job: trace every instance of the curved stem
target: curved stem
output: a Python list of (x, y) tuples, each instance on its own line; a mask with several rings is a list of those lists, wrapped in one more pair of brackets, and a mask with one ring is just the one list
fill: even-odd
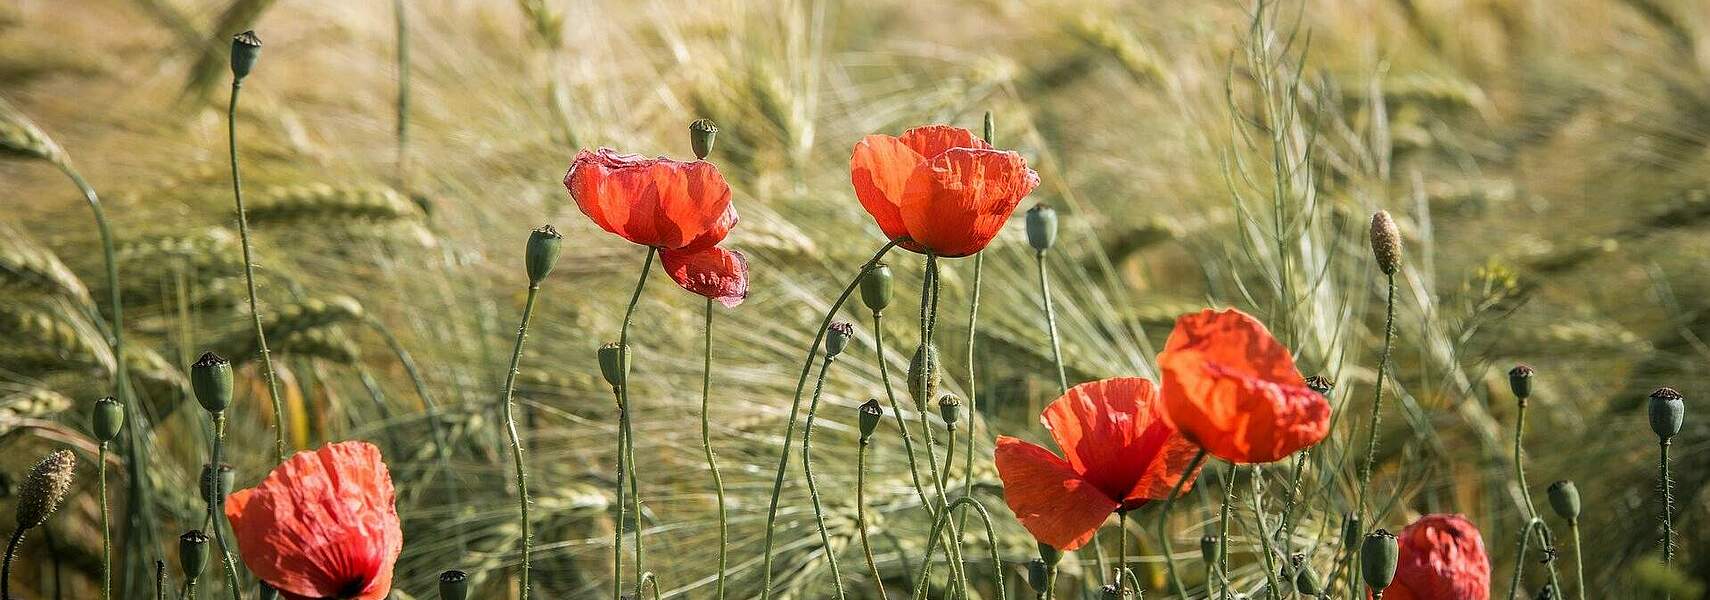
[[(964, 455), (964, 476), (963, 497), (971, 496), (973, 492), (973, 467), (974, 432), (978, 408), (978, 382), (976, 372), (975, 347), (982, 280), (984, 251), (974, 255), (974, 270), (968, 322), (967, 347), (968, 391), (966, 408), (967, 422)], [(957, 531), (966, 531), (967, 512), (963, 511), (958, 521)]]
[(530, 572), (532, 553), (532, 529), (526, 469), (522, 446), (517, 429), (512, 398), (528, 326), (539, 291), (539, 283), (530, 283), (504, 386), (501, 406), (513, 457), (521, 525), (522, 563), (520, 577), (522, 596), (525, 600), (531, 596)]
[(1294, 510), (1298, 504), (1306, 462), (1309, 458), (1310, 448), (1296, 452), (1291, 479), (1276, 532), (1280, 542), (1284, 545), (1283, 555), (1287, 557), (1292, 546), (1291, 522)]
[(907, 421), (903, 416), (889, 376), (888, 362), (884, 358), (884, 338), (881, 313), (873, 312), (875, 351), (880, 368), (881, 378), (892, 413), (901, 434), (912, 482), (922, 507), (931, 519), (934, 515), (934, 511), (921, 480), (911, 434), (909, 433)]
[[(1386, 314), (1383, 343), (1376, 375), (1366, 448), (1366, 458), (1359, 471), (1359, 487), (1357, 496), (1356, 515), (1365, 523), (1366, 499), (1373, 467), (1380, 424), (1384, 382), (1393, 344), (1395, 313), (1395, 300), (1397, 288), (1393, 274), (1387, 274)], [(1350, 589), (1357, 589), (1356, 582), (1352, 581), (1353, 574), (1358, 572), (1359, 557), (1357, 551), (1350, 559)]]
[[(925, 277), (922, 291), (920, 337), (923, 348), (932, 348), (935, 329), (940, 285), (939, 267), (936, 256), (928, 254), (925, 260)], [(946, 492), (946, 483), (942, 476), (937, 461), (933, 436), (926, 408), (934, 400), (928, 397), (916, 399), (928, 462), (928, 474), (933, 480), (935, 492), (938, 498), (938, 506), (947, 511), (949, 504)], [(958, 596), (965, 592), (966, 584), (960, 553), (960, 531), (953, 522), (950, 533), (951, 539), (948, 548), (953, 579), (958, 582)], [(925, 370), (929, 373), (936, 373), (940, 367), (933, 358), (937, 353), (925, 352)], [(947, 467), (952, 457), (947, 454), (945, 458)], [(929, 389), (925, 394), (933, 395)]]
[(1177, 573), (1172, 544), (1168, 531), (1168, 514), (1181, 492), (1199, 468), (1207, 456), (1207, 452), (1203, 448), (1198, 451), (1172, 489), (1159, 512), (1157, 530), (1166, 565), (1171, 588), (1170, 593), (1186, 594), (1186, 589)]
[(801, 370), (783, 437), (784, 442), (775, 476), (767, 513), (762, 573), (763, 579), (761, 594), (762, 600), (769, 600), (772, 592), (772, 571), (775, 524), (783, 482), (789, 459), (789, 449), (802, 395), (815, 358), (824, 339), (828, 328), (836, 314), (854, 291), (868, 271), (887, 253), (902, 240), (892, 240), (883, 246), (862, 266), (824, 316)]
[(1263, 505), (1262, 490), (1263, 477), (1259, 466), (1253, 465), (1250, 480), (1252, 491), (1250, 500), (1253, 508), (1262, 551), (1267, 583), (1267, 595), (1272, 598), (1282, 598), (1285, 593), (1278, 579), (1278, 571), (1275, 561), (1275, 555), (1268, 532)]
[(1520, 538), (1519, 550), (1516, 555), (1517, 559), (1508, 595), (1509, 600), (1515, 600), (1526, 561), (1525, 557), (1529, 544), (1532, 530), (1538, 524), (1538, 520), (1532, 519), (1527, 522), (1522, 531)]
[(945, 462), (939, 480), (946, 483), (946, 488), (950, 480), (954, 454), (956, 449), (956, 427), (953, 425), (947, 425)]
[(1038, 279), (1045, 311), (1047, 330), (1057, 374), (1061, 394), (1066, 394), (1069, 387), (1066, 376), (1066, 369), (1062, 357), (1056, 323), (1054, 308), (1045, 259), (1046, 252), (1041, 250), (1036, 252)]
[(1222, 482), (1225, 489), (1225, 494), (1220, 508), (1218, 537), (1220, 541), (1217, 558), (1218, 562), (1219, 584), (1221, 591), (1220, 597), (1227, 600), (1231, 597), (1231, 587), (1229, 579), (1228, 550), (1231, 543), (1229, 536), (1229, 517), (1230, 507), (1234, 501), (1234, 482), (1237, 465), (1231, 462), (1228, 467), (1227, 473)]
[(658, 581), (656, 576), (653, 572), (649, 571), (641, 574), (636, 585), (635, 590), (634, 597), (639, 599), (644, 589), (652, 588), (654, 600), (660, 600), (661, 598)]
[[(1514, 460), (1517, 478), (1522, 494), (1522, 498), (1527, 509), (1529, 518), (1537, 522), (1537, 531), (1540, 547), (1547, 549), (1552, 547), (1550, 531), (1538, 515), (1526, 482), (1523, 455), (1523, 444), (1527, 403), (1523, 399), (1518, 407), (1514, 451)], [(1557, 592), (1562, 593), (1553, 558), (1546, 563), (1552, 585)]]
[[(643, 533), (641, 507), (638, 488), (637, 464), (634, 451), (634, 437), (628, 392), (630, 387), (626, 383), (617, 390), (620, 400), (620, 452), (625, 454), (629, 467), (627, 475), (631, 502), (631, 517), (634, 536), (634, 567), (636, 571), (636, 588), (640, 587), (644, 571), (643, 563), (644, 553), (642, 538)], [(649, 248), (636, 285), (629, 302), (620, 328), (619, 345), (627, 355), (629, 347), (627, 340), (634, 313), (651, 271), (651, 267), (658, 253), (658, 248)], [(625, 366), (626, 371), (633, 365)], [(619, 485), (624, 485), (621, 479)]]
[(98, 473), (98, 487), (101, 516), (102, 544), (102, 580), (101, 587), (103, 600), (111, 600), (111, 554), (110, 514), (107, 490), (106, 461), (108, 443), (104, 441), (99, 444), (97, 469)]
[(17, 549), (23, 538), (26, 528), (18, 527), (14, 531), (6, 550), (3, 561), (0, 565), (0, 600), (12, 600), (9, 587), (10, 581), (11, 567), (17, 554)]
[(915, 600), (925, 600), (930, 586), (928, 582), (934, 550), (939, 544), (944, 527), (949, 523), (950, 514), (963, 505), (969, 505), (978, 513), (985, 527), (990, 553), (990, 559), (993, 563), (997, 589), (996, 598), (1006, 598), (1003, 573), (1005, 569), (998, 551), (998, 544), (988, 511), (978, 501), (971, 497), (962, 497), (951, 503), (935, 519), (926, 552), (915, 579), (917, 583), (914, 595)]
[(208, 516), (222, 560), (228, 590), (233, 600), (241, 600), (241, 585), (232, 554), (228, 549), (224, 534), (223, 496), (219, 492), (219, 470), (221, 463), (225, 429), (225, 416), (223, 412), (213, 413), (214, 429), (214, 438), (211, 450), (210, 469), (212, 481), (208, 482), (212, 490), (201, 490), (207, 492), (205, 500), (207, 506)]
[[(713, 482), (718, 504), (719, 540), (717, 585), (716, 599), (723, 600), (725, 595), (728, 539), (728, 526), (724, 487), (714, 452), (712, 448), (709, 416), (712, 363), (713, 313), (714, 309), (713, 300), (709, 298), (706, 302), (705, 309), (704, 330), (705, 334), (701, 420), (701, 434), (704, 453)], [(866, 534), (863, 530), (863, 542)]]
[(286, 459), (285, 417), (275, 369), (271, 358), (261, 317), (259, 313), (254, 273), (254, 260), (242, 190), (236, 144), (235, 119), (241, 81), (233, 79), (227, 117), (228, 125), (228, 145), (235, 204), (237, 213), (244, 264), (244, 271), (247, 295), (252, 321), (266, 376), (275, 422), (275, 448), (278, 462), (282, 462)]
[(881, 600), (888, 600), (888, 595), (885, 588), (882, 574), (877, 566), (875, 557), (871, 547), (867, 530), (865, 492), (866, 460), (867, 450), (869, 443), (869, 439), (860, 439), (858, 446), (856, 469), (857, 476), (856, 485), (856, 519), (860, 542), (876, 588)]
[(835, 356), (827, 356), (823, 362), (811, 398), (804, 425), (802, 451), (803, 465), (816, 524), (833, 579), (833, 586), (839, 599), (845, 598), (846, 594), (842, 585), (840, 569), (836, 557), (836, 552), (831, 543), (824, 519), (823, 511), (811, 463), (811, 441), (817, 409), (828, 370), (835, 361)]

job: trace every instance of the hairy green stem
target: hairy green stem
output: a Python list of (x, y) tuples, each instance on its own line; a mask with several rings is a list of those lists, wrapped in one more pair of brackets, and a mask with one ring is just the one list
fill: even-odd
[[(724, 486), (712, 446), (710, 427), (710, 392), (712, 372), (713, 299), (706, 300), (704, 326), (705, 335), (701, 419), (701, 433), (703, 449), (712, 478), (718, 505), (719, 539), (717, 584), (716, 599), (721, 600), (725, 597), (728, 541), (728, 525)], [(863, 543), (865, 543), (865, 534), (863, 530)]]
[[(613, 531), (613, 572), (611, 592), (611, 600), (620, 600), (624, 597), (622, 581), (624, 548), (623, 540), (624, 534), (624, 525), (627, 521), (626, 487), (627, 477), (627, 454), (625, 450), (627, 437), (624, 429), (620, 426), (617, 433), (616, 464), (617, 475), (616, 482), (615, 505), (617, 509), (617, 519)], [(613, 393), (620, 422), (627, 419), (621, 386), (613, 386)]]
[(1168, 514), (1182, 491), (1206, 458), (1207, 452), (1202, 447), (1190, 462), (1167, 497), (1158, 515), (1157, 530), (1162, 552), (1164, 556), (1171, 588), (1170, 593), (1186, 594), (1186, 589), (1177, 573), (1172, 544), (1168, 530)]
[(198, 596), (198, 590), (197, 588), (198, 578), (191, 578), (186, 581), (182, 597), (186, 598), (189, 600), (196, 600)]
[(1222, 483), (1225, 489), (1225, 495), (1219, 508), (1219, 526), (1218, 535), (1220, 542), (1217, 555), (1219, 577), (1220, 597), (1227, 600), (1231, 597), (1232, 587), (1229, 580), (1229, 547), (1231, 543), (1229, 536), (1229, 519), (1230, 507), (1234, 501), (1234, 481), (1237, 467), (1236, 463), (1230, 463)]
[[(926, 348), (933, 347), (940, 286), (939, 266), (935, 255), (927, 254), (925, 261), (925, 277), (922, 290), (920, 336), (922, 346)], [(928, 474), (933, 480), (940, 510), (947, 510), (949, 505), (946, 490), (946, 482), (940, 474), (927, 407), (932, 402), (933, 398), (917, 398), (917, 407), (924, 438), (928, 464)], [(952, 560), (951, 567), (953, 578), (958, 583), (957, 596), (963, 595), (966, 590), (966, 580), (960, 552), (961, 531), (953, 522), (949, 533), (951, 537), (947, 552)], [(934, 353), (924, 353), (927, 372), (936, 373), (940, 366), (932, 359)], [(945, 458), (947, 467), (952, 457), (947, 454)]]
[[(966, 357), (968, 374), (967, 385), (968, 389), (966, 409), (967, 419), (966, 437), (964, 452), (964, 477), (963, 496), (971, 496), (973, 492), (973, 479), (972, 474), (974, 442), (974, 432), (978, 406), (975, 348), (982, 281), (984, 251), (974, 255), (974, 271), (967, 329), (967, 352)], [(966, 531), (967, 512), (963, 511), (958, 520), (957, 531)]]
[[(1523, 449), (1527, 402), (1522, 399), (1517, 410), (1516, 430), (1514, 448), (1514, 460), (1518, 485), (1520, 486), (1522, 497), (1530, 519), (1537, 522), (1537, 534), (1541, 548), (1548, 549), (1552, 547), (1550, 531), (1542, 521), (1534, 504), (1526, 481), (1524, 464)], [(1553, 558), (1546, 563), (1552, 585), (1559, 594), (1562, 590)], [(1521, 556), (1522, 563), (1525, 558)]]
[[(1659, 465), (1659, 474), (1663, 503), (1662, 524), (1663, 528), (1662, 547), (1662, 562), (1665, 567), (1670, 566), (1673, 560), (1674, 548), (1674, 533), (1672, 523), (1674, 504), (1672, 489), (1672, 482), (1670, 477), (1668, 456), (1671, 445), (1671, 440), (1665, 439), (1660, 442)], [(1669, 600), (1671, 594), (1665, 593), (1665, 600)]]
[(1573, 519), (1568, 522), (1570, 533), (1572, 537), (1574, 548), (1577, 596), (1581, 600), (1585, 600), (1585, 580), (1583, 570), (1583, 549), (1580, 540), (1580, 531), (1579, 524), (1577, 519)]
[(98, 475), (98, 488), (101, 516), (102, 542), (102, 575), (101, 591), (103, 600), (111, 600), (111, 558), (112, 550), (110, 528), (110, 514), (107, 490), (106, 461), (108, 442), (103, 441), (99, 444), (97, 465)]
[(1525, 556), (1528, 549), (1532, 531), (1539, 523), (1536, 519), (1530, 519), (1523, 528), (1520, 538), (1519, 549), (1516, 555), (1515, 566), (1508, 595), (1509, 600), (1515, 600), (1526, 561)]
[(223, 510), (224, 496), (220, 493), (219, 474), (224, 443), (226, 418), (222, 411), (213, 413), (214, 439), (211, 447), (209, 468), (211, 479), (207, 484), (208, 489), (201, 490), (206, 494), (207, 513), (216, 542), (222, 558), (227, 587), (233, 600), (241, 600), (241, 590), (242, 584), (238, 576), (233, 556), (227, 545), (224, 534), (225, 517)]
[(228, 132), (228, 146), (235, 203), (239, 226), (240, 240), (244, 262), (244, 269), (247, 297), (256, 338), (266, 376), (275, 422), (275, 447), (278, 463), (286, 459), (285, 417), (275, 369), (272, 360), (259, 310), (254, 274), (254, 260), (242, 190), (236, 143), (235, 118), (241, 84), (241, 80), (233, 78), (227, 116)]
[(1268, 532), (1263, 504), (1263, 477), (1259, 465), (1253, 465), (1250, 480), (1252, 491), (1250, 501), (1252, 505), (1263, 555), (1267, 584), (1267, 596), (1274, 599), (1282, 599), (1284, 593), (1278, 579), (1278, 571), (1275, 561), (1275, 555)]
[(930, 586), (928, 582), (932, 561), (932, 556), (952, 512), (963, 505), (971, 506), (979, 515), (984, 525), (990, 552), (990, 559), (994, 566), (995, 579), (997, 588), (995, 598), (1006, 598), (1004, 579), (1003, 574), (1005, 569), (998, 551), (999, 545), (988, 511), (974, 498), (965, 496), (949, 504), (935, 519), (926, 552), (916, 577), (915, 600), (925, 600)]
[(0, 563), (0, 600), (13, 600), (10, 591), (10, 581), (11, 567), (16, 557), (18, 548), (24, 536), (26, 530), (22, 526), (16, 527), (5, 552), (3, 563)]
[(911, 434), (909, 433), (907, 421), (903, 416), (889, 376), (888, 362), (884, 358), (884, 339), (881, 313), (876, 311), (873, 314), (875, 349), (880, 369), (881, 378), (892, 413), (901, 435), (912, 482), (922, 507), (927, 513), (928, 518), (933, 518), (935, 514), (933, 507), (929, 500), (920, 476)]
[(166, 580), (166, 566), (164, 561), (155, 560), (155, 600), (165, 600)]
[[(626, 455), (631, 506), (631, 516), (634, 538), (634, 567), (636, 571), (636, 588), (640, 587), (644, 571), (644, 556), (641, 505), (638, 488), (637, 464), (634, 451), (633, 413), (629, 399), (629, 386), (627, 382), (616, 390), (620, 398), (620, 452)], [(628, 336), (634, 313), (651, 271), (652, 266), (658, 254), (658, 248), (649, 249), (620, 327), (619, 346), (628, 357)], [(625, 371), (629, 370), (632, 364), (626, 364)], [(621, 478), (618, 483), (621, 487), (624, 483)]]
[(1051, 347), (1054, 364), (1056, 368), (1059, 385), (1060, 393), (1066, 394), (1069, 387), (1066, 375), (1066, 369), (1061, 353), (1054, 308), (1046, 263), (1046, 254), (1045, 250), (1038, 250), (1036, 254), (1038, 277), (1046, 319), (1047, 331)]
[(859, 538), (865, 558), (873, 577), (874, 584), (877, 589), (880, 600), (888, 600), (888, 595), (885, 588), (882, 574), (878, 567), (870, 543), (867, 529), (865, 493), (866, 457), (870, 439), (863, 438), (859, 441), (856, 468), (856, 516)]
[(846, 598), (835, 550), (832, 546), (826, 526), (821, 502), (812, 468), (811, 455), (811, 443), (815, 420), (823, 386), (829, 370), (836, 357), (828, 354), (821, 365), (819, 374), (812, 393), (803, 429), (802, 459), (807, 485), (816, 523), (830, 570), (837, 598), (841, 599)]
[[(1396, 293), (1397, 289), (1394, 274), (1387, 274), (1386, 315), (1384, 329), (1384, 340), (1376, 373), (1365, 456), (1365, 460), (1360, 466), (1356, 513), (1362, 523), (1366, 522), (1367, 493), (1376, 456), (1377, 437), (1379, 432), (1383, 397), (1383, 386), (1393, 345)], [(1350, 589), (1357, 589), (1356, 582), (1352, 581), (1353, 574), (1358, 572), (1359, 555), (1355, 553), (1350, 562)]]
[(512, 398), (528, 326), (540, 288), (539, 283), (530, 283), (522, 315), (515, 340), (502, 396), (501, 407), (513, 457), (521, 525), (522, 562), (520, 576), (522, 597), (526, 600), (531, 596), (530, 572), (532, 555), (532, 529), (526, 467), (521, 444), (517, 429)]

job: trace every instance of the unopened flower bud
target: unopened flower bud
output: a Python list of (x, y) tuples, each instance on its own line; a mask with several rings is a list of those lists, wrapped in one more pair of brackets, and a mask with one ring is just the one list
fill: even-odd
[(74, 483), (77, 460), (72, 451), (61, 449), (48, 454), (32, 467), (19, 487), (15, 514), (18, 528), (22, 530), (32, 529), (45, 523), (49, 516), (60, 507)]
[(1047, 597), (1050, 597), (1047, 589), (1049, 578), (1049, 567), (1043, 559), (1035, 558), (1028, 561), (1028, 582), (1034, 591)]
[(1511, 390), (1522, 406), (1526, 404), (1532, 393), (1535, 370), (1529, 366), (1522, 363), (1512, 368), (1508, 373)]
[(1040, 558), (1046, 561), (1048, 565), (1055, 566), (1062, 560), (1063, 553), (1055, 547), (1040, 541), (1037, 545)]
[[(209, 464), (204, 464), (199, 479), (201, 492), (205, 501), (215, 505), (223, 505), (226, 497), (230, 495), (233, 486), (235, 482), (235, 471), (231, 465), (222, 463), (216, 472)], [(218, 488), (214, 487), (217, 479)]]
[(1569, 480), (1561, 480), (1549, 485), (1548, 492), (1549, 501), (1556, 514), (1570, 523), (1576, 522), (1581, 510), (1580, 496), (1574, 483)]
[(865, 444), (871, 437), (882, 419), (883, 411), (877, 399), (871, 399), (859, 406), (859, 421), (860, 441)]
[(1043, 252), (1050, 249), (1054, 244), (1057, 234), (1058, 223), (1057, 214), (1054, 208), (1041, 203), (1028, 210), (1025, 215), (1025, 228), (1029, 243), (1036, 251)]
[[(1309, 562), (1307, 562), (1304, 555), (1297, 553), (1291, 557), (1291, 565), (1290, 569), (1294, 574), (1294, 587), (1297, 592), (1308, 597), (1317, 597), (1323, 590), (1319, 577)], [(1289, 571), (1285, 570), (1285, 577)]]
[(1305, 379), (1306, 386), (1322, 396), (1328, 397), (1335, 387), (1335, 382), (1327, 377), (1320, 375), (1315, 375)]
[(1377, 264), (1385, 275), (1394, 275), (1399, 268), (1402, 255), (1402, 243), (1399, 231), (1394, 221), (1387, 211), (1380, 210), (1372, 217), (1370, 229), (1370, 242)]
[(1363, 542), (1365, 534), (1361, 520), (1358, 515), (1348, 514), (1344, 516), (1342, 524), (1342, 539), (1343, 547), (1351, 549), (1360, 547)]
[(253, 30), (240, 33), (234, 36), (232, 41), (230, 61), (232, 71), (236, 80), (241, 80), (249, 74), (258, 60), (261, 49), (262, 43)]
[(867, 271), (862, 277), (860, 284), (860, 290), (862, 301), (873, 313), (878, 314), (888, 307), (892, 300), (893, 294), (893, 272), (887, 264), (879, 263)]
[(938, 406), (941, 417), (948, 427), (954, 427), (959, 421), (962, 404), (959, 398), (952, 394), (943, 394), (938, 401)]
[(847, 347), (854, 335), (854, 328), (851, 323), (839, 321), (832, 323), (829, 327), (826, 342), (826, 356), (828, 360), (834, 358), (843, 352)]
[(939, 371), (938, 352), (934, 346), (923, 344), (918, 346), (911, 360), (907, 375), (908, 390), (916, 401), (918, 406), (922, 406), (936, 395), (939, 386), (941, 375)]
[(702, 118), (692, 122), (689, 127), (691, 146), (697, 159), (704, 160), (711, 153), (719, 129), (713, 121), (709, 119)]
[(1367, 586), (1374, 590), (1382, 590), (1388, 588), (1395, 577), (1399, 555), (1398, 541), (1395, 535), (1383, 529), (1378, 529), (1366, 535), (1364, 542), (1360, 550), (1360, 565), (1363, 579)]
[(983, 120), (983, 140), (989, 145), (994, 143), (995, 122), (992, 111), (986, 111)]
[(1684, 418), (1684, 396), (1672, 388), (1664, 387), (1653, 391), (1649, 397), (1649, 417), (1651, 428), (1663, 443), (1667, 443), (1681, 431)]
[(92, 412), (92, 430), (98, 441), (105, 443), (114, 441), (120, 433), (124, 419), (124, 407), (111, 397), (106, 397), (99, 400), (94, 404)]
[(1202, 555), (1202, 560), (1208, 564), (1216, 562), (1218, 557), (1221, 540), (1219, 536), (1215, 535), (1204, 535), (1200, 540), (1200, 548)]
[(615, 388), (623, 387), (626, 383), (629, 370), (630, 354), (628, 347), (617, 343), (608, 343), (601, 346), (598, 351), (598, 355), (601, 372), (607, 383)]
[(531, 285), (536, 285), (546, 278), (554, 267), (561, 253), (563, 236), (551, 225), (547, 224), (533, 230), (529, 237), (526, 248), (526, 270)]
[(439, 594), (441, 600), (467, 600), (468, 592), (468, 575), (463, 571), (454, 569), (442, 572), (439, 576)]
[(187, 580), (197, 580), (205, 569), (208, 557), (209, 537), (200, 530), (190, 530), (179, 537), (179, 557), (182, 570)]
[(211, 413), (223, 412), (231, 403), (233, 391), (233, 375), (230, 362), (212, 352), (205, 352), (191, 367), (190, 379), (195, 396), (204, 409)]

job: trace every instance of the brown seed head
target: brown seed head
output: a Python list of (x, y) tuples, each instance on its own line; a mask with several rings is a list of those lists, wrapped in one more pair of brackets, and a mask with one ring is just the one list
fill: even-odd
[(1378, 266), (1387, 275), (1392, 275), (1396, 273), (1400, 265), (1402, 254), (1402, 243), (1399, 231), (1395, 223), (1387, 211), (1380, 211), (1372, 216), (1370, 231), (1370, 241)]
[(64, 500), (73, 485), (75, 477), (76, 457), (68, 450), (61, 449), (49, 454), (31, 468), (20, 488), (16, 514), (18, 526), (22, 529), (29, 529), (42, 525)]

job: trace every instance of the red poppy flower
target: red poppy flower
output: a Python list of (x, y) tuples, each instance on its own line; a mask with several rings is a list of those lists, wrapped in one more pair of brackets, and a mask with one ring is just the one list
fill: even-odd
[(1017, 153), (995, 149), (967, 130), (945, 125), (928, 125), (909, 130), (899, 137), (877, 134), (868, 136), (855, 145), (851, 162), (851, 180), (858, 198), (889, 239), (909, 238), (899, 245), (912, 251), (956, 258), (981, 251), (1004, 225), (1022, 199), (1039, 184), (1038, 174), (1027, 167), (1025, 160)]
[(998, 436), (994, 460), (1004, 486), (1006, 502), (1023, 525), (1040, 541), (1065, 551), (1082, 547), (1112, 512), (1137, 509), (1150, 501), (1166, 498), (1198, 450), (1160, 417), (1155, 387), (1144, 378), (1114, 378), (1076, 385), (1046, 408), (1040, 419), (1066, 458), (1060, 458), (1041, 446), (1006, 436)]
[(666, 272), (683, 289), (719, 302), (727, 307), (736, 307), (746, 298), (748, 291), (748, 262), (742, 253), (718, 247), (695, 251), (666, 250), (661, 253), (661, 261)]
[(1489, 597), (1490, 565), (1482, 539), (1476, 526), (1460, 515), (1434, 514), (1423, 516), (1408, 526), (1398, 535), (1399, 557), (1394, 583), (1384, 591), (1386, 600), (1485, 600)]
[(1175, 428), (1213, 455), (1235, 463), (1270, 463), (1321, 441), (1328, 434), (1331, 409), (1325, 398), (1305, 385), (1288, 350), (1272, 337), (1261, 322), (1238, 310), (1213, 311), (1209, 309), (1180, 317), (1157, 361), (1162, 374), (1163, 413)]
[(661, 249), (691, 251), (712, 247), (721, 241), (738, 220), (731, 202), (731, 190), (715, 166), (703, 161), (681, 162), (663, 158), (648, 159), (639, 155), (618, 153), (602, 147), (594, 152), (584, 150), (578, 153), (564, 179), (564, 184), (582, 212), (602, 228), (634, 243)]
[(394, 503), (394, 488), (379, 450), (371, 443), (352, 441), (326, 445), (314, 452), (299, 452), (273, 470), (259, 486), (230, 494), (225, 507), (244, 563), (258, 578), (279, 591), (286, 600), (350, 599), (379, 600), (390, 593), (394, 566), (402, 547), (402, 534)]

